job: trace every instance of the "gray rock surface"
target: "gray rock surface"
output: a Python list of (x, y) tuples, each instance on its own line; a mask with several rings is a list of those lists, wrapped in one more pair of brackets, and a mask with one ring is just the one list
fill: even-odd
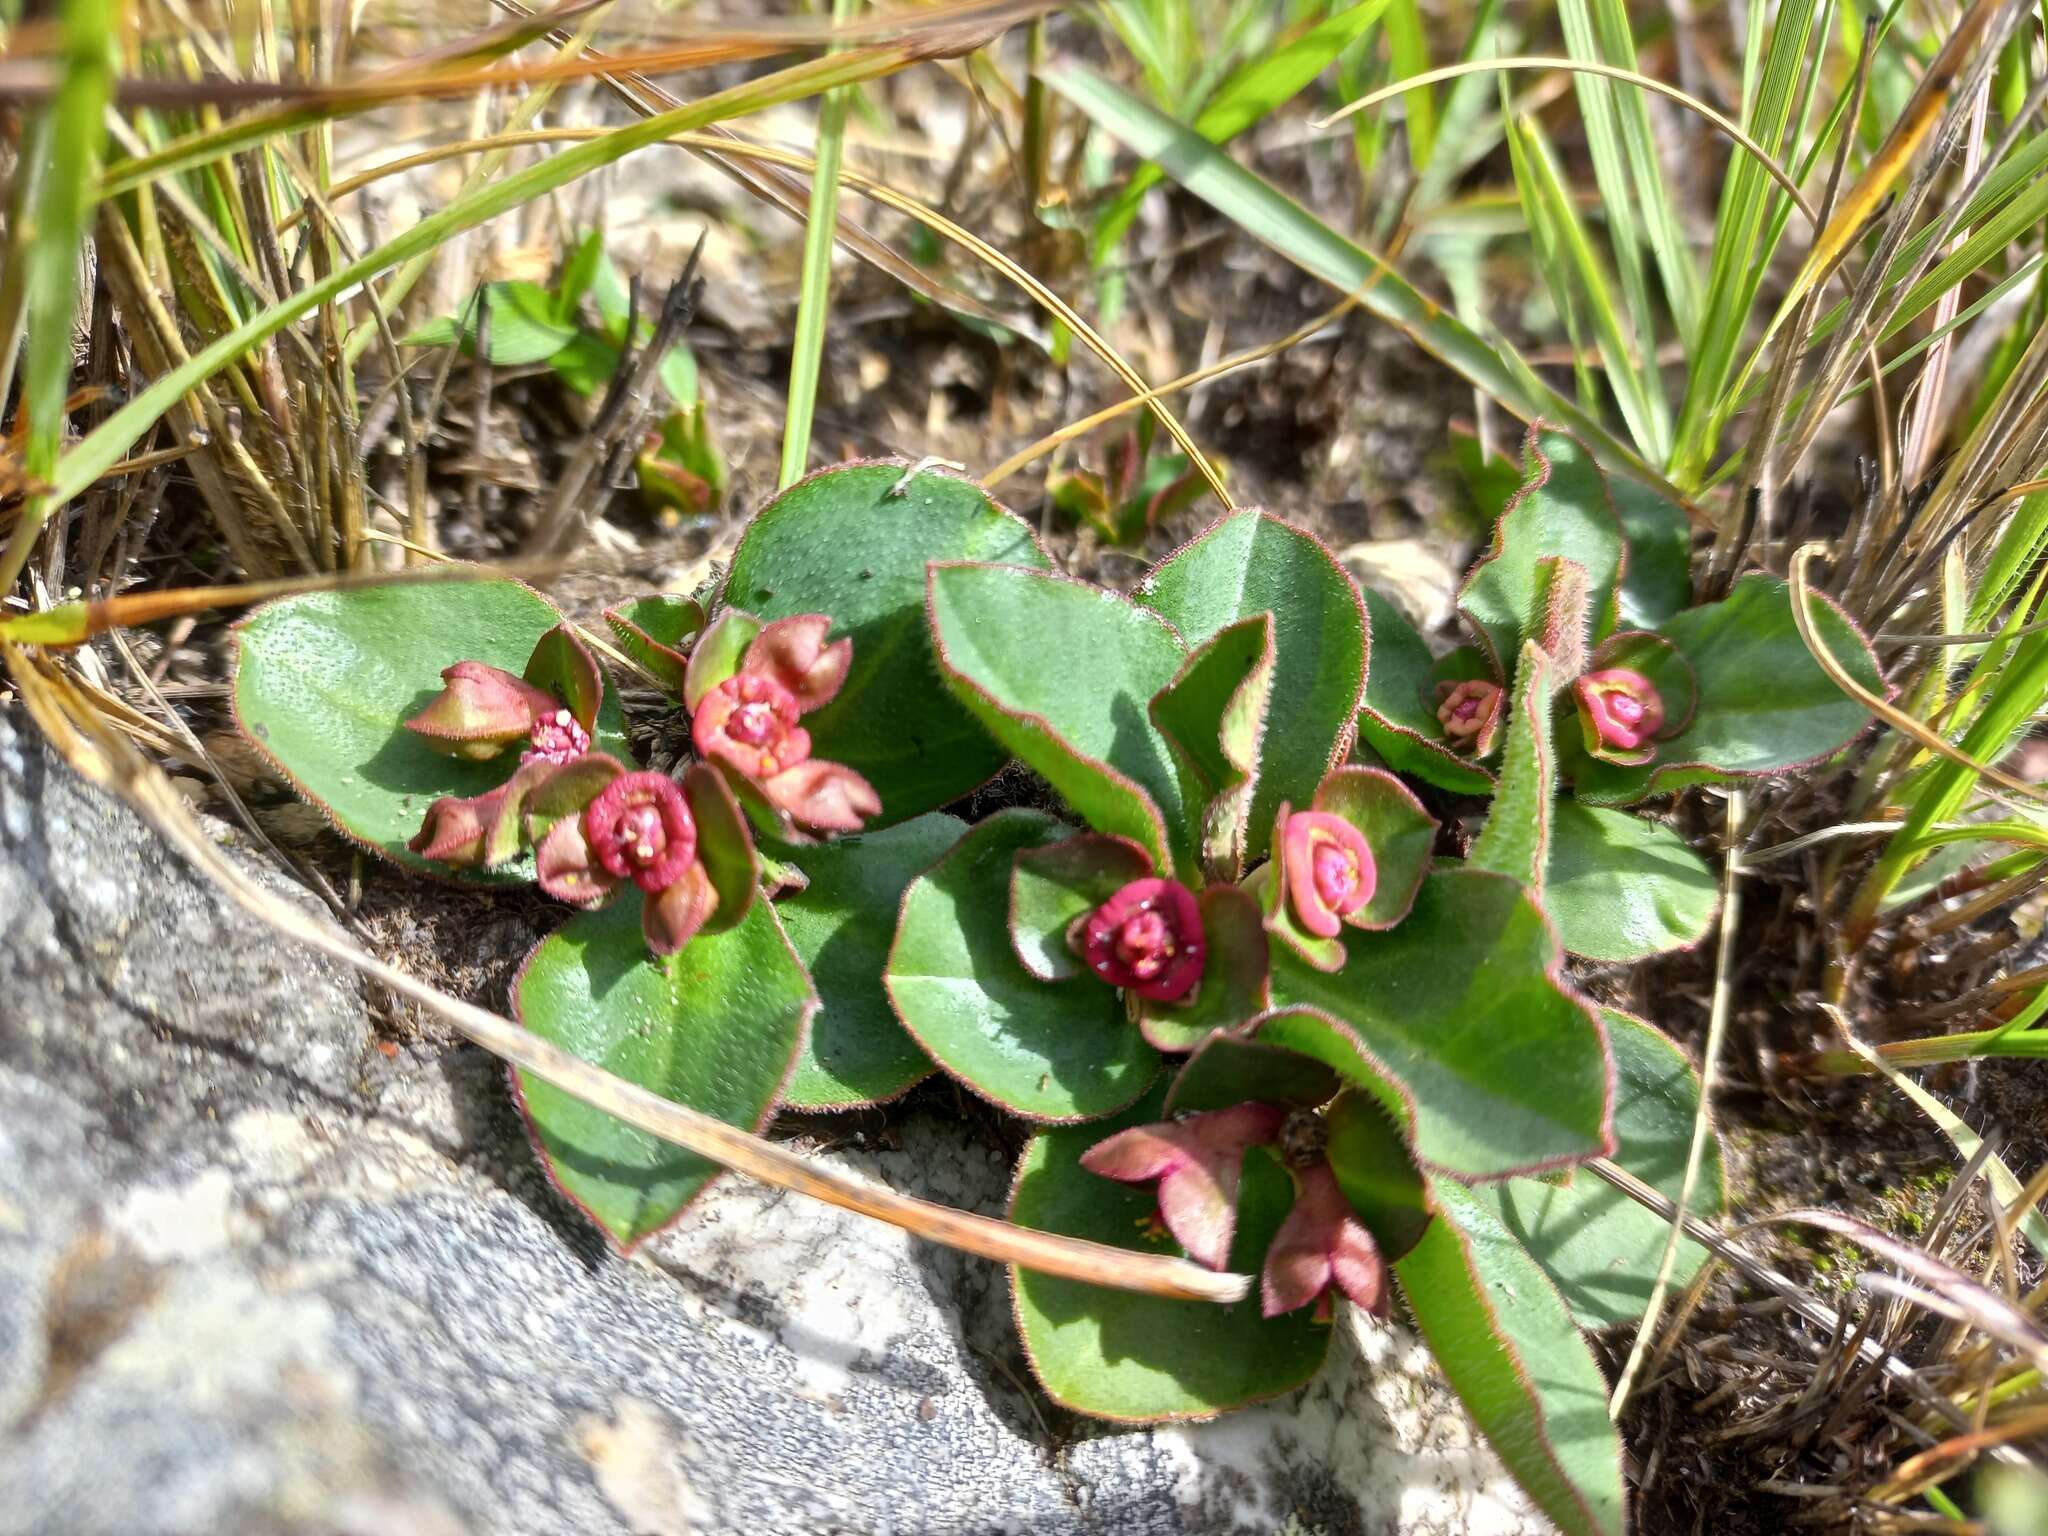
[[(1404, 1333), (1371, 1325), (1340, 1337), (1330, 1369), (1295, 1398), (1211, 1424), (1104, 1433), (1063, 1416), (1028, 1387), (1000, 1271), (859, 1218), (725, 1179), (682, 1226), (630, 1261), (613, 1257), (552, 1195), (533, 1162), (493, 1061), (466, 1047), (380, 1054), (355, 979), (285, 944), (212, 892), (129, 813), (73, 779), (19, 719), (0, 720), (0, 1536), (229, 1532), (399, 1536), (544, 1533), (1119, 1533), (1200, 1536), (1279, 1530), (1501, 1536), (1540, 1528)], [(907, 1117), (890, 1148), (828, 1154), (897, 1186), (982, 1210), (999, 1210), (1007, 1174), (993, 1154), (936, 1114)], [(305, 898), (274, 878), (278, 901)]]

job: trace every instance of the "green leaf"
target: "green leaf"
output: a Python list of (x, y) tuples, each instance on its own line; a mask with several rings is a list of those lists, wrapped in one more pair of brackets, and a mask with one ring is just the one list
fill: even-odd
[(1532, 640), (1523, 643), (1514, 691), (1507, 711), (1506, 743), (1499, 783), (1486, 822), (1471, 848), (1470, 866), (1508, 875), (1541, 897), (1555, 807), (1557, 770), (1552, 730), (1553, 691), (1562, 680), (1556, 677), (1549, 653)]
[(1328, 1065), (1307, 1055), (1262, 1043), (1237, 1032), (1213, 1034), (1197, 1048), (1173, 1079), (1163, 1107), (1168, 1115), (1215, 1110), (1253, 1101), (1317, 1108), (1337, 1096), (1341, 1079)]
[(1362, 739), (1389, 768), (1455, 793), (1490, 794), (1495, 781), (1491, 773), (1445, 746), (1433, 702), (1437, 666), (1426, 642), (1390, 600), (1368, 587), (1363, 594), (1370, 617), (1373, 648), (1359, 728)]
[(1560, 556), (1583, 568), (1587, 574), (1594, 640), (1614, 628), (1615, 592), (1625, 556), (1621, 530), (1607, 493), (1605, 477), (1579, 441), (1563, 433), (1541, 426), (1531, 428), (1525, 446), (1524, 486), (1500, 516), (1488, 554), (1471, 570), (1460, 595), (1460, 607), (1490, 654), (1497, 677), (1505, 678), (1523, 640), (1542, 635), (1546, 586), (1542, 562)]
[(1137, 599), (1168, 619), (1190, 646), (1201, 646), (1239, 620), (1271, 612), (1275, 657), (1270, 692), (1284, 707), (1269, 714), (1260, 748), (1260, 763), (1250, 811), (1248, 857), (1262, 854), (1280, 801), (1304, 804), (1327, 772), (1341, 760), (1367, 677), (1367, 620), (1356, 584), (1317, 539), (1266, 512), (1232, 512), (1163, 561), (1136, 590)]
[[(1668, 621), (1660, 631), (1691, 664), (1699, 700), (1691, 724), (1672, 739), (1659, 743), (1655, 762), (1640, 769), (1589, 761), (1578, 770), (1576, 790), (1580, 798), (1602, 803), (1624, 803), (1724, 774), (1763, 775), (1816, 763), (1844, 747), (1870, 719), (1866, 710), (1829, 680), (1799, 637), (1787, 584), (1765, 575), (1749, 575), (1738, 581), (1726, 600), (1686, 610)], [(1818, 636), (1838, 662), (1863, 688), (1881, 696), (1886, 692), (1873, 653), (1850, 619), (1828, 600), (1815, 593), (1812, 614)]]
[(680, 700), (684, 690), (687, 645), (706, 625), (702, 605), (692, 598), (666, 594), (630, 600), (604, 610), (604, 617), (622, 651), (656, 678), (670, 694)]
[(786, 1101), (791, 1108), (819, 1110), (868, 1106), (897, 1096), (933, 1072), (932, 1063), (903, 1028), (889, 1002), (882, 979), (903, 895), (910, 882), (948, 851), (966, 829), (955, 817), (934, 813), (885, 829), (805, 849), (799, 855), (808, 887), (778, 899), (776, 906), (792, 945), (812, 976), (822, 1001), (791, 1079)]
[(1202, 857), (1205, 867), (1233, 880), (1241, 870), (1248, 841), (1249, 824), (1274, 673), (1273, 614), (1266, 611), (1221, 628), (1195, 650), (1178, 675), (1149, 702), (1149, 718), (1191, 771), (1207, 806), (1203, 812)]
[(1067, 981), (1086, 973), (1083, 963), (1067, 940), (1073, 924), (1110, 899), (1121, 887), (1151, 874), (1151, 860), (1144, 850), (1128, 840), (1085, 831), (1043, 848), (1028, 849), (1018, 855), (1011, 878), (1009, 920), (1013, 949), (1028, 972), (1043, 981)]
[(1326, 1155), (1339, 1186), (1358, 1217), (1374, 1237), (1384, 1259), (1391, 1264), (1414, 1249), (1429, 1224), (1435, 1206), (1426, 1178), (1417, 1165), (1407, 1130), (1371, 1094), (1351, 1089), (1336, 1099), (1325, 1111)]
[(1590, 416), (1540, 382), (1526, 362), (1477, 334), (1440, 304), (1415, 289), (1380, 256), (1346, 238), (1288, 196), (1239, 165), (1198, 134), (1077, 64), (1062, 64), (1043, 70), (1041, 78), (1103, 129), (1145, 159), (1159, 163), (1174, 180), (1281, 255), (1341, 292), (1356, 295), (1363, 310), (1403, 331), (1423, 349), (1525, 421), (1544, 419), (1560, 422), (1590, 443), (1609, 470), (1655, 481), (1638, 457)]
[(558, 318), (554, 298), (544, 287), (524, 280), (484, 284), (481, 297), (467, 299), (458, 315), (436, 320), (402, 338), (404, 345), (446, 346), (459, 340), (465, 353), (473, 353), (484, 307), (488, 309), (488, 360), (494, 367), (520, 367), (547, 360), (576, 339), (579, 328)]
[(1417, 1150), (1430, 1165), (1458, 1177), (1480, 1179), (1578, 1162), (1606, 1152), (1609, 1126), (1609, 1062), (1602, 1032), (1589, 1004), (1568, 989), (1561, 978), (1562, 952), (1540, 908), (1514, 881), (1488, 872), (1456, 868), (1436, 870), (1424, 881), (1408, 919), (1387, 932), (1342, 931), (1346, 962), (1336, 975), (1318, 971), (1277, 945), (1272, 958), (1275, 1005), (1301, 1004), (1320, 1010), (1354, 1030), (1363, 1047), (1414, 1094)]
[(898, 1017), (933, 1060), (972, 1090), (1028, 1118), (1052, 1122), (1091, 1119), (1125, 1107), (1141, 1094), (1157, 1073), (1158, 1057), (1129, 1022), (1117, 992), (1090, 976), (1059, 984), (1038, 981), (1020, 965), (1009, 936), (1010, 881), (1016, 854), (1068, 837), (1069, 829), (1040, 811), (1011, 808), (981, 822), (907, 889), (883, 982)]
[[(267, 603), (235, 626), (234, 708), (244, 735), (348, 837), (398, 863), (488, 883), (519, 883), (531, 878), (520, 868), (453, 872), (406, 849), (435, 797), (485, 794), (512, 776), (516, 753), (477, 763), (443, 756), (401, 725), (441, 690), (441, 669), (470, 658), (518, 675), (541, 637), (563, 618), (539, 593), (510, 578), (484, 576), (473, 582), (399, 584), (301, 595)], [(607, 688), (593, 737), (593, 748), (631, 762), (616, 692)]]
[(721, 600), (769, 619), (823, 611), (853, 643), (853, 669), (834, 701), (804, 719), (816, 756), (845, 764), (868, 779), (885, 803), (876, 825), (904, 820), (956, 800), (998, 772), (1007, 756), (967, 711), (940, 688), (925, 611), (927, 560), (979, 560), (1043, 568), (1049, 563), (1029, 529), (968, 480), (936, 471), (919, 471), (894, 495), (909, 466), (899, 463), (863, 463), (819, 471), (773, 499), (750, 522), (734, 553)]
[(1618, 594), (1620, 623), (1625, 627), (1654, 628), (1685, 608), (1691, 600), (1691, 525), (1683, 510), (1669, 498), (1634, 481), (1617, 477), (1608, 486), (1627, 547), (1627, 559)]
[(1149, 852), (1160, 875), (1192, 871), (1192, 830), (1182, 768), (1146, 712), (1149, 700), (1176, 677), (1188, 656), (1179, 636), (1156, 613), (1117, 594), (1038, 571), (994, 565), (933, 563), (928, 602), (942, 669), (954, 691), (1002, 744), (1042, 775), (1094, 830), (1130, 839)]
[(1447, 1180), (1436, 1185), (1440, 1216), (1394, 1270), (1415, 1322), (1458, 1396), (1521, 1486), (1566, 1536), (1621, 1536), (1626, 1527), (1619, 1438), (1607, 1412), (1606, 1383), (1571, 1314), (1545, 1273), (1467, 1190)]
[[(664, 961), (649, 957), (635, 892), (599, 911), (580, 915), (534, 949), (512, 989), (515, 1012), (535, 1035), (664, 1098), (749, 1130), (765, 1128), (794, 1062), (817, 999), (768, 902), (755, 902), (740, 925), (721, 935), (701, 935)], [(671, 1224), (719, 1171), (718, 1165), (633, 1128), (536, 1077), (518, 1072), (517, 1094), (549, 1178), (624, 1250)]]
[[(1307, 1307), (1271, 1320), (1262, 1319), (1257, 1290), (1233, 1305), (1167, 1300), (1012, 1268), (1013, 1295), (1022, 1338), (1035, 1375), (1053, 1400), (1074, 1411), (1124, 1423), (1205, 1417), (1294, 1390), (1312, 1378), (1324, 1360), (1331, 1329), (1314, 1323)], [(1086, 1150), (1117, 1130), (1162, 1119), (1161, 1092), (1156, 1090), (1139, 1105), (1112, 1121), (1035, 1135), (1021, 1159), (1009, 1214), (1020, 1225), (1143, 1252), (1180, 1252), (1168, 1237), (1149, 1241), (1144, 1233), (1158, 1206), (1154, 1188), (1129, 1186), (1089, 1173), (1078, 1161)], [(1254, 1149), (1245, 1159), (1231, 1259), (1234, 1270), (1254, 1273), (1292, 1202), (1291, 1182), (1265, 1149)]]
[(700, 931), (705, 934), (721, 933), (737, 924), (756, 899), (760, 868), (746, 818), (723, 771), (703, 761), (692, 765), (682, 778), (682, 788), (698, 832), (698, 857), (716, 897), (716, 906)]
[[(1582, 1169), (1565, 1180), (1513, 1179), (1470, 1192), (1550, 1275), (1582, 1327), (1595, 1328), (1639, 1321), (1647, 1305), (1669, 1231), (1669, 1222)], [(1654, 1027), (1614, 1009), (1603, 1010), (1616, 1066), (1615, 1162), (1675, 1203), (1679, 1197), (1699, 1100), (1699, 1079), (1682, 1051)], [(1710, 1138), (1689, 1213), (1712, 1224), (1726, 1209), (1725, 1177), (1718, 1142)], [(1689, 1285), (1709, 1255), (1697, 1243), (1682, 1238), (1671, 1283), (1677, 1292)]]
[(1586, 806), (1568, 798), (1556, 806), (1543, 902), (1567, 951), (1596, 961), (1629, 962), (1698, 943), (1710, 931), (1718, 905), (1718, 889), (1713, 873), (1671, 828), (1623, 811)]

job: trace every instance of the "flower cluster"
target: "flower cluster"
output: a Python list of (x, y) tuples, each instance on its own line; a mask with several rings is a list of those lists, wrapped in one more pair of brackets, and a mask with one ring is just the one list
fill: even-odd
[(1236, 1226), (1238, 1197), (1245, 1154), (1258, 1145), (1279, 1148), (1295, 1185), (1294, 1203), (1268, 1246), (1261, 1277), (1261, 1312), (1271, 1318), (1314, 1303), (1318, 1320), (1328, 1318), (1332, 1288), (1379, 1317), (1387, 1311), (1386, 1267), (1375, 1239), (1353, 1212), (1323, 1151), (1320, 1116), (1313, 1110), (1247, 1102), (1124, 1130), (1096, 1144), (1080, 1158), (1083, 1168), (1127, 1184), (1158, 1183), (1159, 1222), (1193, 1260), (1217, 1271), (1227, 1267)]
[(881, 810), (881, 800), (867, 780), (848, 766), (812, 757), (812, 738), (799, 720), (830, 702), (839, 693), (852, 663), (851, 639), (826, 643), (832, 622), (823, 614), (802, 615), (766, 623), (731, 609), (706, 632), (693, 651), (683, 698), (692, 711), (692, 740), (698, 755), (728, 771), (798, 828), (826, 832), (854, 832)]
[(1181, 882), (1147, 877), (1125, 884), (1087, 916), (1069, 938), (1091, 972), (1110, 985), (1136, 993), (1140, 997), (1168, 1004), (1184, 1001), (1200, 984), (1207, 952), (1199, 905), (1193, 893)]
[[(728, 919), (750, 897), (755, 855), (735, 792), (753, 797), (766, 822), (828, 832), (855, 831), (881, 807), (871, 785), (850, 768), (811, 757), (811, 737), (798, 720), (836, 696), (852, 664), (851, 641), (827, 643), (830, 619), (810, 614), (763, 626), (746, 615), (729, 614), (702, 639), (691, 657), (692, 739), (703, 762), (678, 781), (591, 749), (602, 680), (594, 659), (565, 626), (552, 631), (537, 645), (524, 677), (472, 659), (443, 670), (443, 690), (405, 726), (436, 751), (471, 761), (487, 761), (518, 748), (518, 767), (504, 783), (481, 795), (435, 799), (408, 847), (428, 860), (461, 867), (496, 867), (531, 848), (541, 889), (573, 906), (596, 907), (627, 883), (641, 892), (643, 931), (654, 954), (674, 954), (720, 912), (721, 892), (705, 854), (724, 855), (722, 868), (747, 870), (747, 886), (725, 892)], [(717, 659), (698, 664), (715, 635), (710, 654), (731, 661), (716, 677)]]

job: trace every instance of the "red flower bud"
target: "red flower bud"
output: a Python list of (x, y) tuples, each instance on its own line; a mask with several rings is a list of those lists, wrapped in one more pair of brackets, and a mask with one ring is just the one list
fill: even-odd
[(1439, 702), (1437, 715), (1440, 725), (1454, 748), (1482, 755), (1489, 745), (1500, 707), (1502, 691), (1497, 684), (1487, 680), (1468, 680), (1461, 682), (1442, 681), (1437, 688)]
[(1297, 1198), (1268, 1249), (1261, 1282), (1263, 1316), (1274, 1317), (1315, 1302), (1320, 1317), (1328, 1312), (1327, 1293), (1333, 1285), (1355, 1304), (1379, 1317), (1387, 1314), (1386, 1266), (1371, 1234), (1357, 1218), (1325, 1159), (1291, 1167)]
[(1224, 1109), (1190, 1115), (1180, 1120), (1134, 1127), (1095, 1144), (1079, 1160), (1087, 1170), (1124, 1183), (1138, 1184), (1157, 1179), (1160, 1217), (1167, 1229), (1195, 1261), (1219, 1271), (1228, 1264), (1243, 1160), (1248, 1148), (1277, 1141), (1287, 1111), (1274, 1105), (1247, 1102)]
[(1633, 753), (1653, 742), (1665, 721), (1665, 706), (1658, 691), (1643, 674), (1623, 667), (1586, 673), (1572, 684), (1590, 750), (1596, 746)]
[(1172, 1003), (1181, 1000), (1199, 984), (1207, 955), (1199, 908), (1193, 893), (1177, 881), (1149, 878), (1127, 883), (1085, 919), (1079, 931), (1079, 951), (1092, 972), (1113, 986), (1129, 989), (1150, 1000)]
[(811, 737), (797, 722), (801, 711), (795, 694), (781, 682), (761, 673), (742, 671), (720, 683), (702, 697), (692, 722), (692, 739), (699, 757), (718, 760), (750, 779), (764, 781), (808, 758)]
[(510, 784), (480, 796), (466, 798), (442, 797), (430, 803), (420, 830), (407, 844), (409, 849), (425, 858), (459, 867), (477, 867), (485, 864), (487, 840)]
[(1365, 838), (1352, 823), (1333, 813), (1309, 811), (1291, 813), (1282, 833), (1282, 854), (1288, 893), (1296, 918), (1307, 932), (1321, 938), (1335, 938), (1344, 918), (1368, 904), (1374, 894), (1377, 880), (1376, 862)]
[(630, 879), (645, 892), (661, 892), (685, 873), (695, 861), (696, 826), (680, 789), (663, 774), (643, 771), (625, 774), (614, 780), (592, 800), (583, 815), (583, 835), (598, 866), (616, 879)]
[(781, 685), (794, 697), (798, 713), (809, 713), (830, 701), (838, 692), (851, 668), (852, 640), (845, 638), (828, 645), (825, 640), (832, 624), (828, 615), (810, 614), (774, 621), (763, 627), (751, 643), (740, 666), (741, 673), (762, 675)]
[(499, 754), (508, 746), (527, 737), (537, 721), (553, 715), (561, 707), (551, 695), (507, 671), (467, 659), (442, 670), (445, 687), (417, 716), (404, 723), (437, 751), (474, 760), (486, 760)]

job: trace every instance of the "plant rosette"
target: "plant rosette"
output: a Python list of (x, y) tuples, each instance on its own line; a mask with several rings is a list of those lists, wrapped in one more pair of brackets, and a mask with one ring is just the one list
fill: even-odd
[[(235, 691), (243, 727), (347, 832), (401, 862), (463, 878), (533, 880), (577, 912), (528, 956), (512, 992), (525, 1027), (624, 1079), (734, 1125), (760, 1130), (783, 1104), (823, 1110), (884, 1102), (936, 1070), (1034, 1126), (1010, 1207), (1016, 1223), (1259, 1277), (1237, 1305), (1177, 1302), (1016, 1271), (1015, 1307), (1033, 1370), (1057, 1401), (1110, 1420), (1196, 1418), (1294, 1389), (1321, 1367), (1340, 1305), (1382, 1315), (1399, 1290), (1517, 1475), (1565, 1530), (1604, 1531), (1619, 1457), (1610, 1422), (1558, 1407), (1600, 1386), (1579, 1327), (1643, 1294), (1660, 1250), (1640, 1221), (1555, 1171), (1610, 1155), (1663, 1189), (1696, 1100), (1681, 1056), (1649, 1028), (1593, 1008), (1566, 979), (1564, 948), (1650, 952), (1703, 930), (1713, 908), (1667, 899), (1638, 922), (1638, 869), (1693, 857), (1667, 828), (1591, 799), (1640, 800), (1690, 762), (1745, 645), (1772, 631), (1773, 593), (1746, 581), (1723, 604), (1654, 615), (1619, 598), (1627, 557), (1601, 483), (1566, 438), (1532, 438), (1532, 472), (1465, 593), (1475, 643), (1441, 664), (1310, 536), (1260, 511), (1231, 512), (1170, 554), (1128, 596), (1055, 575), (1029, 529), (963, 478), (895, 463), (842, 465), (805, 479), (758, 510), (714, 589), (623, 602), (605, 615), (620, 652), (686, 711), (694, 759), (677, 777), (636, 766), (604, 670), (542, 598), (504, 579), (287, 598), (244, 621)], [(718, 1170), (522, 1073), (515, 1087), (546, 1173), (623, 1250), (677, 1219)], [(1483, 792), (1489, 813), (1476, 838), (1445, 845), (1438, 817)], [(1015, 759), (1026, 768), (971, 825), (947, 814)]]

